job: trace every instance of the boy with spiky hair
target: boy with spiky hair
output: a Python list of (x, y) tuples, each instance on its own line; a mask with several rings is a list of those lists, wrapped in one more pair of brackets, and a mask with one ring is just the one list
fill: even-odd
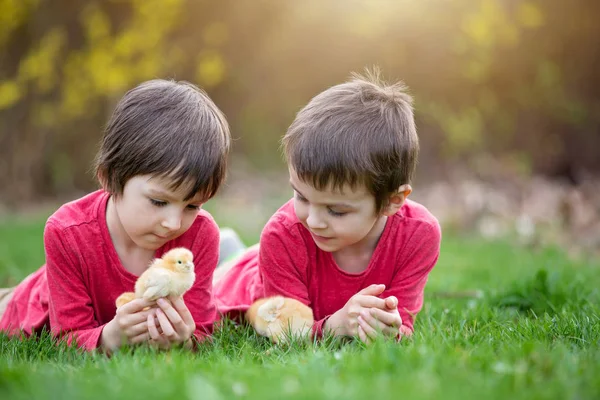
[[(0, 329), (14, 335), (23, 332), (28, 335), (47, 327), (52, 333), (89, 350), (99, 348), (109, 352), (125, 344), (150, 343), (163, 349), (178, 345), (192, 346), (192, 337), (201, 340), (211, 333), (217, 311), (212, 294), (212, 276), (218, 260), (219, 231), (212, 217), (200, 207), (215, 194), (225, 177), (230, 138), (228, 125), (223, 114), (205, 93), (190, 83), (152, 79), (127, 92), (117, 105), (107, 126), (96, 160), (96, 173), (102, 189), (60, 207), (47, 221), (44, 232), (46, 264), (11, 291), (4, 290), (0, 310), (5, 308), (0, 323)], [(114, 301), (120, 294), (133, 290), (136, 280), (148, 267), (151, 261), (175, 247), (185, 247), (192, 251), (195, 263), (196, 281), (183, 298), (159, 299), (156, 304), (138, 298), (116, 310)]]
[(355, 74), (350, 81), (330, 88), (313, 98), (297, 115), (282, 141), (294, 196), (271, 217), (262, 233), (259, 248), (248, 249), (215, 284), (215, 294), (221, 312), (245, 311), (256, 299), (277, 295), (293, 298), (312, 308), (315, 320), (312, 332), (318, 336), (326, 329), (337, 335), (358, 337), (366, 343), (381, 335), (399, 337), (412, 334), (414, 319), (422, 307), (426, 281), (439, 256), (441, 232), (438, 222), (424, 206), (407, 199), (412, 190), (411, 185), (419, 148), (412, 107), (412, 100), (401, 83), (390, 85), (383, 83), (376, 72), (364, 77)]

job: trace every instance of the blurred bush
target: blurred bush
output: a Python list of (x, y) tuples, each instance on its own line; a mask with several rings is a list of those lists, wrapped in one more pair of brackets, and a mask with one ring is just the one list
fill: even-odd
[(404, 79), (414, 96), (422, 144), (421, 175), (434, 176), (452, 163), (480, 169), (482, 161), (491, 156), (519, 174), (540, 173), (565, 176), (576, 181), (578, 170), (600, 171), (600, 89), (599, 2), (590, 0), (471, 0), (371, 1), (345, 0), (271, 1), (112, 0), (83, 2), (70, 0), (0, 0), (0, 203), (9, 204), (76, 190), (90, 190), (95, 184), (89, 168), (106, 121), (116, 101), (127, 90), (141, 81), (158, 77), (192, 81), (204, 87), (226, 114), (236, 138), (233, 157), (245, 157), (258, 168), (282, 167), (277, 142), (301, 106), (322, 89), (345, 80), (349, 73), (377, 63), (389, 79)]

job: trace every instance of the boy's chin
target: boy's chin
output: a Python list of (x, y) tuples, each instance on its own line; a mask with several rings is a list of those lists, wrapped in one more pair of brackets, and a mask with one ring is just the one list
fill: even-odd
[(319, 249), (326, 252), (334, 252), (338, 250), (338, 246), (337, 246), (332, 243), (321, 243), (313, 239), (314, 242)]
[(162, 239), (153, 235), (150, 235), (143, 237), (136, 241), (135, 242), (138, 247), (147, 250), (155, 251), (164, 245), (168, 242), (168, 240)]
[(158, 249), (164, 245), (164, 243), (156, 243), (152, 244), (148, 243), (140, 243), (139, 242), (138, 247), (145, 250), (154, 251), (158, 250)]

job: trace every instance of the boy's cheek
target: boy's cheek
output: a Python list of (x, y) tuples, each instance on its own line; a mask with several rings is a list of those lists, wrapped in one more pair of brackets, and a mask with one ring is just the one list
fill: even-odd
[(193, 224), (198, 214), (196, 213), (194, 213), (191, 217), (187, 218), (186, 219), (184, 224), (182, 224), (182, 226), (179, 232), (178, 231), (178, 235), (180, 235), (186, 232)]
[(306, 220), (306, 216), (304, 211), (300, 205), (297, 205), (297, 201), (294, 201), (294, 205), (295, 213), (297, 217), (300, 221), (304, 221)]

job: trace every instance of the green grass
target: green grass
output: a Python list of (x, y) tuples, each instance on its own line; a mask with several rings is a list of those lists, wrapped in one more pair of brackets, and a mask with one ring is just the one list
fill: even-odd
[(43, 232), (46, 218), (27, 219), (24, 220), (11, 218), (11, 219), (0, 220), (0, 287), (8, 287), (16, 285), (28, 274), (34, 271), (44, 263)]
[[(294, 343), (290, 346), (274, 347), (245, 326), (238, 326), (228, 321), (215, 334), (213, 343), (205, 345), (195, 354), (177, 350), (161, 353), (146, 348), (126, 349), (110, 358), (96, 354), (83, 354), (76, 349), (54, 344), (48, 334), (35, 339), (10, 339), (0, 334), (0, 399), (58, 398), (65, 399), (110, 399), (114, 398), (175, 399), (278, 398), (385, 399), (414, 398), (425, 399), (504, 398), (531, 399), (600, 399), (600, 273), (598, 264), (572, 261), (555, 248), (532, 251), (515, 247), (507, 242), (487, 242), (477, 238), (445, 235), (441, 257), (429, 280), (424, 308), (417, 320), (415, 336), (398, 344), (382, 342), (366, 347), (356, 342), (329, 339), (317, 344)], [(0, 222), (0, 284), (5, 285), (15, 283), (43, 263), (42, 232), (44, 221), (40, 219), (32, 222), (13, 220)], [(477, 289), (483, 296), (456, 298), (453, 294)]]

